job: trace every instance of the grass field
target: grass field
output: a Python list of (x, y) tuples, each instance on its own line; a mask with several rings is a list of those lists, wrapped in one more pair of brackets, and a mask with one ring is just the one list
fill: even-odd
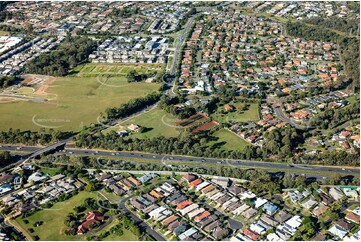
[(224, 129), (222, 129), (217, 131), (212, 135), (217, 138), (219, 139), (212, 141), (207, 144), (211, 147), (217, 148), (215, 147), (217, 147), (224, 150), (234, 150), (243, 151), (244, 148), (249, 144), (245, 141), (234, 134)]
[(211, 115), (211, 117), (215, 119), (216, 121), (220, 123), (224, 123), (228, 121), (243, 122), (251, 121), (255, 120), (259, 120), (259, 108), (258, 104), (254, 103), (248, 104), (250, 105), (248, 109), (249, 110), (242, 111), (243, 106), (247, 104), (238, 102), (239, 103), (235, 103), (231, 104), (237, 109), (235, 111), (224, 114), (220, 113), (221, 110), (224, 110), (224, 106), (220, 107), (219, 106), (218, 112)]
[[(127, 230), (123, 229), (123, 233), (125, 233), (121, 236), (117, 236), (116, 234), (112, 234), (104, 238), (103, 241), (138, 241), (139, 239), (138, 237), (131, 232)], [(119, 220), (117, 219), (115, 219), (112, 224), (116, 225), (117, 224), (119, 223)], [(110, 228), (114, 226), (109, 227)]]
[(10, 128), (18, 128), (22, 130), (38, 130), (45, 126), (45, 127), (63, 130), (71, 130), (76, 131), (80, 130), (83, 125), (88, 125), (92, 123), (96, 123), (98, 115), (109, 107), (119, 106), (124, 103), (132, 99), (144, 96), (159, 89), (159, 84), (151, 83), (128, 83), (125, 77), (98, 78), (96, 77), (62, 77), (53, 82), (45, 92), (53, 94), (57, 97), (49, 102), (42, 103), (27, 101), (19, 101), (8, 103), (0, 103), (0, 130), (7, 130)]
[[(91, 193), (83, 191), (66, 201), (57, 203), (51, 208), (53, 210), (41, 210), (30, 216), (24, 219), (29, 220), (29, 224), (25, 224), (23, 218), (19, 217), (15, 220), (21, 227), (27, 230), (33, 227), (34, 231), (31, 236), (39, 236), (40, 240), (49, 240), (47, 241), (55, 240), (59, 241), (60, 240), (66, 241), (71, 240), (86, 240), (86, 236), (68, 236), (64, 234), (65, 229), (67, 228), (64, 221), (69, 212), (73, 212), (73, 207), (80, 204), (87, 198), (91, 197), (96, 199), (97, 197), (95, 193)], [(43, 224), (38, 227), (33, 226), (36, 221), (43, 221)]]
[(73, 70), (72, 74), (73, 76), (77, 75), (78, 76), (89, 77), (96, 76), (100, 74), (105, 74), (113, 76), (126, 76), (131, 70), (135, 70), (138, 73), (143, 73), (141, 74), (152, 72), (160, 71), (163, 65), (159, 64), (119, 64), (97, 63), (88, 63), (83, 65), (78, 66)]
[(131, 124), (135, 124), (144, 127), (149, 130), (143, 133), (135, 133), (131, 135), (131, 137), (144, 138), (152, 138), (158, 136), (173, 137), (177, 137), (180, 132), (177, 128), (172, 126), (176, 120), (169, 114), (159, 108), (155, 108), (155, 109), (149, 112), (136, 117), (121, 124), (121, 125), (126, 127)]

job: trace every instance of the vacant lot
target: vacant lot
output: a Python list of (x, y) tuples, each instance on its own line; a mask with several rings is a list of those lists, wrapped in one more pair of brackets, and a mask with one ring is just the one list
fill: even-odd
[(90, 63), (76, 67), (73, 71), (73, 75), (82, 76), (86, 76), (90, 77), (92, 76), (96, 76), (100, 74), (115, 76), (126, 76), (130, 71), (134, 70), (138, 73), (142, 73), (142, 74), (146, 73), (155, 72), (161, 70), (162, 66), (163, 65), (157, 64), (115, 64), (95, 63)]
[[(65, 218), (70, 212), (74, 212), (73, 207), (82, 203), (87, 198), (92, 197), (90, 198), (101, 199), (96, 197), (96, 193), (91, 193), (83, 191), (77, 195), (63, 202), (56, 203), (50, 210), (43, 210), (39, 211), (32, 215), (24, 219), (20, 217), (16, 218), (16, 222), (24, 229), (28, 230), (33, 227), (34, 231), (31, 235), (34, 236), (39, 236), (40, 240), (45, 240), (49, 241), (54, 240), (61, 240), (65, 241), (72, 240), (85, 240), (87, 236), (68, 236), (63, 233), (67, 227), (64, 223)], [(38, 227), (34, 227), (34, 223), (39, 222), (37, 221), (41, 221), (44, 223)], [(24, 220), (28, 220), (29, 224), (25, 224)]]
[(144, 96), (159, 89), (159, 84), (151, 83), (128, 83), (125, 77), (113, 77), (109, 78), (103, 77), (65, 77), (63, 78), (58, 78), (48, 86), (44, 92), (48, 95), (52, 94), (54, 98), (48, 102), (19, 101), (7, 103), (0, 103), (0, 130), (7, 130), (10, 128), (25, 130), (38, 130), (42, 128), (52, 128), (60, 130), (69, 130), (78, 131), (85, 125), (89, 125), (96, 122), (99, 114), (109, 107), (118, 106), (132, 99)]
[[(223, 123), (231, 121), (238, 122), (244, 122), (256, 120), (259, 120), (259, 108), (258, 104), (254, 103), (247, 104), (238, 102), (238, 103), (231, 104), (235, 107), (235, 110), (224, 114), (221, 113), (222, 110), (225, 110), (224, 106), (220, 107), (217, 111), (217, 113), (215, 113), (210, 116), (220, 123)], [(243, 108), (246, 105), (250, 105), (244, 111)]]
[(155, 109), (136, 117), (121, 124), (122, 126), (126, 127), (131, 124), (135, 124), (146, 128), (146, 131), (142, 133), (135, 133), (131, 135), (131, 137), (144, 138), (151, 138), (159, 136), (172, 137), (176, 137), (180, 134), (180, 129), (177, 129), (175, 125), (174, 125), (176, 117), (174, 117), (166, 112), (159, 108), (155, 108)]
[(225, 150), (234, 150), (243, 151), (244, 148), (248, 145), (249, 145), (247, 142), (240, 138), (236, 135), (224, 129), (220, 129), (222, 130), (217, 131), (212, 135), (216, 140), (209, 142), (209, 146), (211, 147), (218, 148)]

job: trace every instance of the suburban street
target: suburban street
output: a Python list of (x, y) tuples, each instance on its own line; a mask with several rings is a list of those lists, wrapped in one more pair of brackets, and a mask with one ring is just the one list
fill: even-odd
[(136, 222), (142, 227), (145, 228), (146, 232), (152, 236), (154, 238), (159, 241), (164, 241), (168, 240), (155, 231), (147, 224), (130, 211), (126, 207), (126, 202), (136, 195), (132, 195), (122, 200), (119, 205), (121, 210), (127, 215), (131, 216), (132, 219)]

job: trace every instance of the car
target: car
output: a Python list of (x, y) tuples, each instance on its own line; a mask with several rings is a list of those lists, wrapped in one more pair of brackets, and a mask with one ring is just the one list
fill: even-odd
[(207, 161), (205, 159), (201, 159), (202, 163), (203, 162)]
[(172, 160), (175, 158), (171, 157), (168, 159)]
[(217, 164), (221, 164), (223, 162), (219, 161), (218, 160)]
[(86, 153), (88, 153), (88, 151), (83, 152)]
[(95, 151), (96, 154), (100, 153), (98, 152), (100, 151)]
[(156, 158), (156, 156), (153, 156), (153, 158)]
[(143, 157), (142, 153), (140, 156)]
[(112, 156), (116, 155), (114, 154), (116, 153), (111, 153)]
[(131, 155), (134, 155), (134, 153), (131, 153)]
[(22, 147), (18, 147), (15, 149), (19, 150), (23, 148)]
[(345, 171), (345, 168), (342, 168), (343, 171)]
[(70, 154), (73, 154), (73, 152), (71, 151), (67, 152)]
[(114, 154), (118, 155), (121, 153), (117, 152)]
[(2, 147), (1, 144), (0, 147)]

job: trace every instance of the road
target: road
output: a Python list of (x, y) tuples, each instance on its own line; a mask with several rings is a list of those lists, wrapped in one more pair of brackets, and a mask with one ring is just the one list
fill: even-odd
[(139, 224), (139, 226), (143, 227), (146, 230), (147, 234), (151, 235), (154, 238), (159, 241), (167, 241), (167, 239), (162, 236), (154, 230), (147, 224), (141, 219), (139, 218), (134, 214), (126, 208), (125, 203), (133, 197), (136, 195), (132, 195), (122, 200), (119, 205), (121, 210), (126, 214), (126, 215), (131, 216), (132, 219)]
[[(225, 160), (214, 158), (208, 158), (184, 156), (179, 155), (175, 156), (167, 155), (168, 159), (167, 163), (176, 162), (196, 163), (203, 164), (215, 165), (219, 164), (237, 167), (242, 167), (270, 169), (293, 171), (297, 173), (306, 173), (310, 174), (314, 173), (319, 176), (321, 172), (331, 173), (335, 173), (343, 175), (359, 175), (360, 169), (344, 167), (307, 166), (305, 165), (292, 165), (285, 163), (266, 162), (262, 161), (240, 160)], [(160, 161), (165, 155), (154, 154), (139, 152), (126, 152), (108, 151), (84, 149), (64, 149), (61, 153), (72, 155), (107, 157), (112, 157), (121, 159), (134, 158), (147, 160)], [(22, 147), (6, 145), (1, 145), (0, 150), (17, 151), (22, 151), (31, 152), (40, 149), (37, 147)]]

